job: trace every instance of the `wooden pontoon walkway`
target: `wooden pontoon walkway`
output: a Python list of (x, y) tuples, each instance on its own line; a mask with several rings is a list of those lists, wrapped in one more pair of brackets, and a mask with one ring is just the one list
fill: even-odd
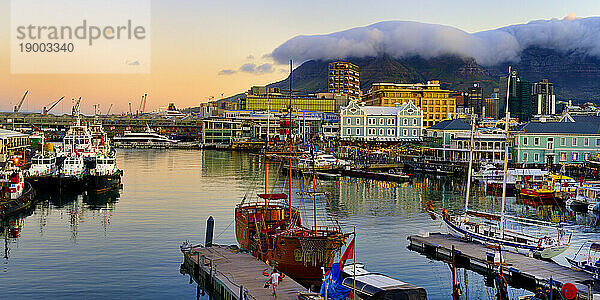
[[(548, 284), (550, 276), (558, 286), (571, 282), (578, 288), (578, 295), (580, 299), (587, 299), (589, 284), (593, 277), (589, 274), (574, 270), (551, 261), (542, 260), (511, 252), (503, 251), (502, 255), (506, 264), (503, 268), (504, 274), (512, 283), (533, 291), (536, 287)], [(493, 250), (480, 243), (464, 241), (447, 234), (431, 233), (424, 236), (413, 235), (408, 237), (410, 241), (410, 249), (438, 259), (451, 260), (452, 246), (455, 246), (455, 259), (457, 264), (485, 274), (498, 267), (487, 261), (487, 253), (493, 253)], [(592, 291), (592, 293), (600, 293), (600, 291)]]
[[(273, 299), (272, 292), (272, 287), (264, 288), (265, 281), (269, 278), (263, 275), (263, 270), (265, 270), (270, 274), (272, 269), (271, 267), (247, 253), (238, 253), (227, 246), (217, 245), (209, 247), (196, 246), (189, 251), (184, 252), (185, 261), (184, 266), (189, 274), (197, 281), (202, 283), (207, 287), (203, 288), (209, 292), (212, 287), (214, 293), (218, 294), (215, 299)], [(277, 290), (278, 299), (298, 299), (297, 293), (308, 290), (288, 276), (286, 276), (280, 283)]]

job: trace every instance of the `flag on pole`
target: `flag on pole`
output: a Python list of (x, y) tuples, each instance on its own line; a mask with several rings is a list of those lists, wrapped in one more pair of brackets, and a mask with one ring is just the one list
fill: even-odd
[(344, 265), (346, 260), (351, 259), (354, 257), (354, 250), (355, 238), (353, 238), (353, 239), (348, 245), (344, 253), (340, 259), (340, 266), (343, 267)]

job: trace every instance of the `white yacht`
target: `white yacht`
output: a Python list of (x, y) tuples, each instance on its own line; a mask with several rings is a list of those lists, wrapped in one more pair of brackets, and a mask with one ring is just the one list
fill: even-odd
[(145, 132), (134, 132), (126, 131), (122, 136), (114, 137), (113, 139), (115, 146), (119, 147), (122, 146), (143, 145), (164, 144), (174, 144), (179, 141), (171, 139), (157, 133), (148, 126)]

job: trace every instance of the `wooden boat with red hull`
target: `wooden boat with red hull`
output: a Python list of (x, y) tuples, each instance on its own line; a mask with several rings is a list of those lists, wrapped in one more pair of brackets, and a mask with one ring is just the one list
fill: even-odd
[[(252, 203), (240, 204), (235, 209), (236, 235), (238, 243), (256, 257), (272, 265), (281, 271), (307, 287), (319, 287), (322, 281), (322, 267), (326, 267), (333, 261), (335, 254), (343, 245), (348, 235), (343, 233), (338, 229), (332, 229), (324, 227), (312, 230), (302, 226), (298, 209), (293, 206), (290, 213), (290, 207), (282, 203), (256, 202)], [(271, 198), (273, 194), (261, 194), (262, 198)]]
[[(313, 228), (303, 227), (299, 209), (292, 205), (292, 169), (296, 166), (292, 162), (294, 158), (290, 155), (284, 158), (288, 160), (288, 194), (273, 194), (268, 192), (268, 168), (265, 161), (265, 179), (264, 194), (258, 194), (259, 199), (252, 202), (246, 202), (246, 197), (235, 209), (236, 237), (241, 247), (247, 249), (256, 257), (275, 267), (280, 271), (307, 287), (320, 287), (322, 280), (322, 267), (328, 267), (335, 257), (335, 253), (340, 250), (349, 234), (344, 234), (339, 226), (332, 229), (328, 227), (317, 227), (316, 196), (323, 194), (316, 191), (316, 175), (314, 163), (312, 164), (313, 176), (313, 191), (300, 193), (312, 195), (313, 201)], [(296, 131), (293, 126), (291, 101), (292, 93), (292, 64), (290, 60), (290, 101), (288, 118), (281, 131), (286, 134), (289, 145), (289, 153), (296, 153), (294, 146), (294, 135)]]

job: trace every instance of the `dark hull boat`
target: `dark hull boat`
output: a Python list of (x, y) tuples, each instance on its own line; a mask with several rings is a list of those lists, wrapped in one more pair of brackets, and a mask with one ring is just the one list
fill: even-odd
[[(25, 183), (23, 192), (18, 198), (12, 199), (0, 199), (0, 220), (5, 219), (9, 217), (17, 214), (26, 210), (31, 207), (34, 201), (35, 191), (29, 183)], [(2, 191), (6, 193), (10, 191)], [(6, 190), (9, 187), (5, 187)]]
[(29, 183), (34, 189), (39, 190), (54, 186), (57, 184), (57, 179), (56, 177), (49, 174), (50, 175), (34, 176), (29, 176), (25, 178), (25, 181)]
[(122, 171), (119, 170), (110, 175), (92, 175), (88, 176), (87, 189), (91, 192), (101, 194), (121, 187), (121, 181)]

